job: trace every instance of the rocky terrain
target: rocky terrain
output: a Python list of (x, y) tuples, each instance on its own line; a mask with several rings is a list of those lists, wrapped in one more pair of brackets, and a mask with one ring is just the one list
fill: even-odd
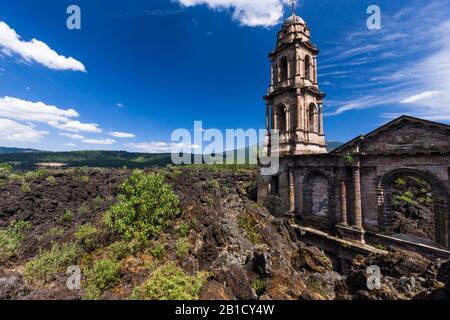
[[(0, 179), (0, 251), (0, 299), (274, 299), (322, 299), (444, 299), (449, 297), (449, 262), (431, 261), (412, 253), (397, 251), (381, 256), (359, 257), (353, 262), (349, 274), (343, 275), (335, 271), (330, 260), (322, 250), (308, 246), (300, 241), (286, 220), (272, 217), (267, 210), (256, 204), (256, 178), (254, 170), (231, 170), (212, 168), (168, 168), (161, 172), (179, 200), (179, 212), (164, 231), (143, 244), (126, 241), (103, 225), (103, 214), (116, 203), (120, 185), (129, 178), (131, 171), (124, 169), (70, 169), (62, 171), (36, 172), (19, 177), (10, 176)], [(368, 290), (366, 268), (371, 265), (379, 265), (383, 275), (381, 290)], [(67, 268), (71, 265), (78, 266), (82, 272), (81, 289), (67, 289)]]

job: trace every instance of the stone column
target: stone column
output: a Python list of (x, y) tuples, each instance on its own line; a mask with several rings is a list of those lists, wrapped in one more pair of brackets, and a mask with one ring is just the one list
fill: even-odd
[(352, 177), (354, 188), (354, 213), (355, 221), (354, 226), (359, 229), (363, 229), (362, 215), (361, 192), (361, 186), (360, 167), (360, 163), (359, 159), (355, 160), (355, 164), (352, 170)]
[(323, 135), (324, 134), (323, 119), (323, 103), (320, 103), (319, 106), (319, 125), (320, 127), (319, 134)]
[(269, 103), (266, 103), (266, 134), (270, 134), (270, 107)]
[(289, 169), (289, 196), (290, 212), (295, 212), (295, 179), (293, 169)]
[(340, 223), (343, 225), (348, 225), (347, 201), (347, 186), (345, 168), (341, 168), (340, 189), (340, 210), (341, 216)]

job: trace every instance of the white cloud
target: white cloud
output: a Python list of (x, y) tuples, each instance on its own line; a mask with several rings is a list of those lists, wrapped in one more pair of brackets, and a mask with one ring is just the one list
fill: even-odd
[(31, 41), (25, 41), (21, 40), (21, 36), (19, 35), (3, 21), (0, 21), (0, 47), (3, 47), (2, 52), (8, 55), (16, 54), (22, 57), (26, 62), (34, 61), (51, 69), (60, 70), (68, 70), (86, 72), (85, 66), (82, 63), (71, 57), (68, 58), (59, 54), (53, 50), (45, 43), (36, 39), (32, 39)]
[(99, 133), (103, 131), (98, 127), (98, 124), (92, 123), (82, 123), (71, 119), (79, 116), (78, 112), (73, 109), (61, 109), (55, 106), (49, 105), (42, 102), (33, 102), (7, 96), (0, 99), (0, 117), (7, 118), (13, 120), (22, 121), (39, 122), (46, 123), (51, 126), (65, 131), (78, 132), (82, 131), (87, 132)]
[(79, 134), (62, 133), (59, 134), (62, 136), (63, 136), (73, 139), (77, 140), (81, 140), (85, 139), (85, 137)]
[(283, 5), (288, 2), (284, 0), (211, 0), (177, 0), (181, 5), (186, 6), (206, 5), (211, 8), (217, 10), (231, 10), (233, 19), (246, 26), (273, 26), (279, 23), (280, 20), (283, 16)]
[(92, 123), (82, 123), (78, 121), (68, 121), (64, 123), (60, 123), (50, 122), (49, 124), (54, 127), (59, 129), (62, 130), (73, 132), (84, 132), (101, 133), (102, 129), (98, 128), (98, 124)]
[(401, 101), (400, 103), (405, 104), (410, 104), (430, 98), (439, 94), (439, 91), (427, 91), (416, 95), (415, 95)]
[(195, 145), (187, 145), (179, 143), (154, 142), (147, 143), (130, 143), (125, 146), (138, 150), (142, 152), (151, 153), (170, 153), (174, 151), (178, 151), (181, 149), (185, 150), (189, 150), (199, 149), (199, 146)]
[(64, 146), (69, 147), (76, 147), (77, 145), (73, 143), (65, 143)]
[(116, 103), (115, 106), (119, 108), (125, 108), (125, 105), (122, 103)]
[(35, 130), (32, 126), (24, 125), (9, 119), (4, 119), (0, 118), (0, 141), (27, 142), (35, 142), (39, 141), (43, 137), (49, 133), (46, 131), (41, 131)]
[(88, 144), (101, 145), (111, 145), (115, 143), (116, 143), (116, 141), (111, 139), (86, 139), (81, 141)]
[(42, 102), (32, 102), (6, 96), (7, 97), (0, 98), (0, 117), (10, 118), (10, 119), (22, 121), (45, 122), (64, 122), (69, 121), (69, 118), (80, 116), (74, 109), (63, 110), (55, 106), (47, 105)]
[(121, 132), (110, 132), (109, 134), (114, 137), (117, 138), (134, 138), (135, 136), (135, 135), (131, 133)]

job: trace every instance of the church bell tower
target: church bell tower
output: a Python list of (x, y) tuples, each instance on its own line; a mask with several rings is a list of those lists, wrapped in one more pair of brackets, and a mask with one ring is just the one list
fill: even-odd
[[(309, 28), (304, 20), (295, 14), (295, 2), (292, 0), (293, 6), (292, 15), (284, 22), (278, 34), (275, 50), (269, 56), (271, 63), (271, 80), (267, 94), (264, 98), (266, 102), (266, 126), (267, 130), (277, 129), (279, 133), (279, 151), (281, 156), (327, 153), (323, 122), (323, 100), (326, 94), (320, 91), (317, 78), (317, 58), (319, 51), (311, 41)], [(269, 133), (266, 142), (270, 146), (271, 135)]]

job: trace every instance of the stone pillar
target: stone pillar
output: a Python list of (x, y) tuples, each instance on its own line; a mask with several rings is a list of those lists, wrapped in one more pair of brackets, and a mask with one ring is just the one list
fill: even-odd
[(288, 172), (289, 178), (289, 211), (291, 212), (295, 212), (295, 179), (293, 169), (289, 169), (289, 174)]
[(269, 103), (266, 103), (266, 134), (270, 134), (270, 107)]
[(359, 159), (355, 160), (355, 164), (353, 168), (352, 169), (352, 177), (354, 188), (354, 215), (355, 221), (354, 226), (359, 229), (363, 229), (362, 213), (361, 194), (361, 186), (360, 167), (360, 163)]
[(324, 134), (323, 119), (323, 103), (320, 103), (319, 106), (319, 125), (320, 127), (319, 134), (322, 135)]
[(340, 224), (344, 225), (348, 225), (347, 201), (347, 184), (346, 177), (345, 168), (341, 168), (340, 189), (340, 211), (341, 215)]

